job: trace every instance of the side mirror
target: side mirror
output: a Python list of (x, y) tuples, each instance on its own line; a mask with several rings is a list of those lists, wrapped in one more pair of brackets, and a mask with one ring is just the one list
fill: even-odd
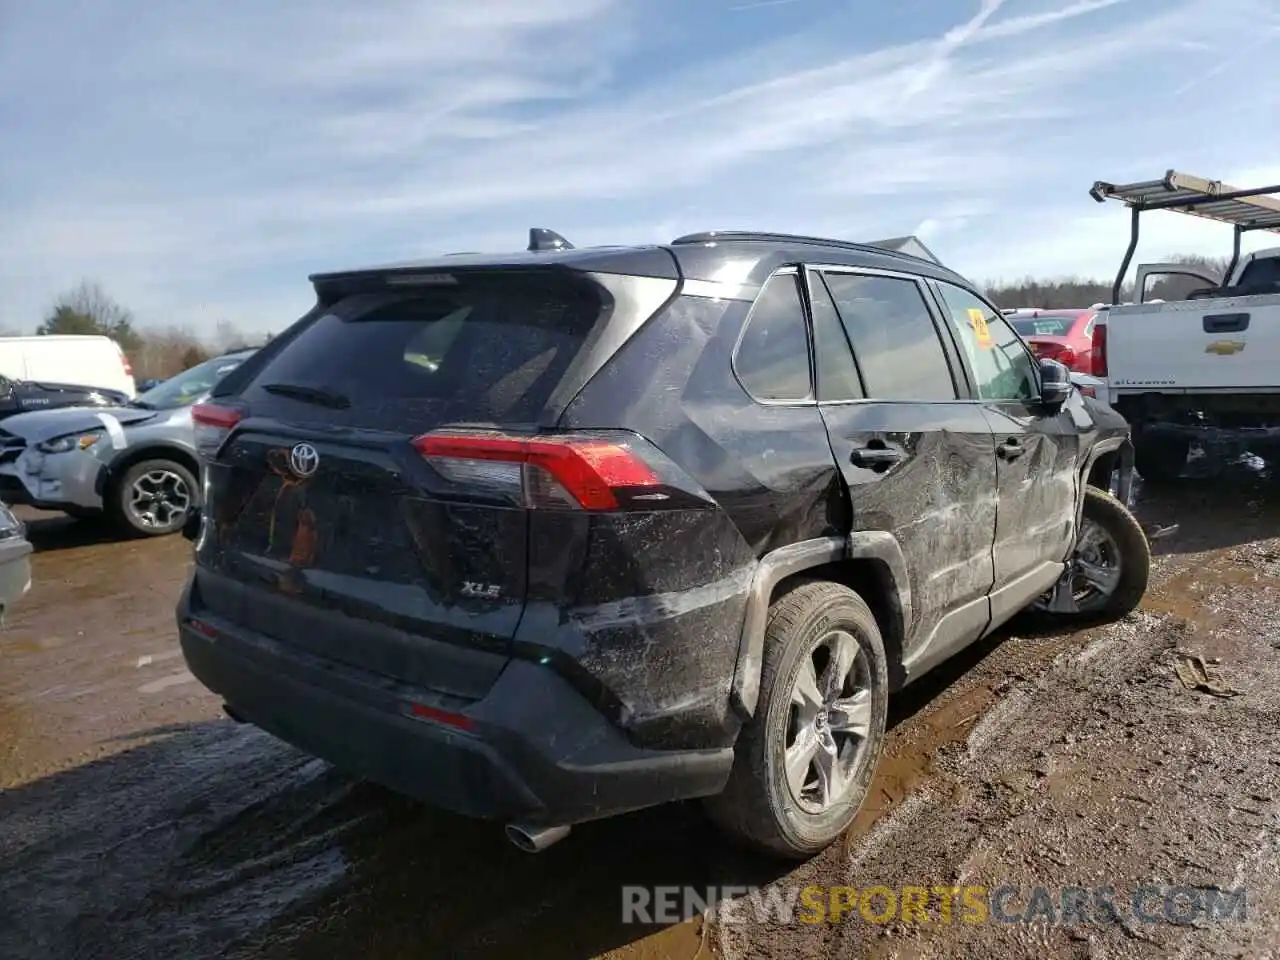
[(1040, 401), (1047, 412), (1054, 413), (1061, 409), (1069, 398), (1073, 388), (1069, 369), (1059, 361), (1048, 359), (1040, 359), (1039, 365), (1041, 388)]

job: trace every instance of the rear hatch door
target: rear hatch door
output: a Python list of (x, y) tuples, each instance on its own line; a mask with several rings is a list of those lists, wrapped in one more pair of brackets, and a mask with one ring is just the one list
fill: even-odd
[(195, 591), (206, 610), (308, 653), (465, 698), (481, 697), (506, 662), (525, 603), (528, 517), (518, 497), (504, 496), (501, 482), (513, 464), (480, 464), (471, 472), (442, 470), (423, 454), (422, 436), (441, 427), (493, 427), (509, 432), (533, 429), (603, 311), (600, 289), (583, 276), (543, 270), (463, 276), (452, 283), (395, 293), (359, 293), (344, 298), (268, 360), (236, 398), (245, 414), (209, 466), (208, 529), (199, 550)]

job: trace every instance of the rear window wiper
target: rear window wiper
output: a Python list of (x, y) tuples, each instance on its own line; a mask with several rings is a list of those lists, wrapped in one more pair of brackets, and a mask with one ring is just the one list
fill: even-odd
[(346, 409), (350, 407), (350, 399), (346, 396), (319, 388), (287, 383), (264, 384), (260, 389), (273, 394), (287, 397), (301, 401), (335, 409)]

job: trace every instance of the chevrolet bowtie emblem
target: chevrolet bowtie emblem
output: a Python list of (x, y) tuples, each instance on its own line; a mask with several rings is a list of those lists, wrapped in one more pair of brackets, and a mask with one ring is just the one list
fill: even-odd
[(1242, 352), (1245, 348), (1246, 342), (1242, 340), (1218, 340), (1212, 342), (1206, 346), (1205, 352), (1222, 356), (1229, 356)]

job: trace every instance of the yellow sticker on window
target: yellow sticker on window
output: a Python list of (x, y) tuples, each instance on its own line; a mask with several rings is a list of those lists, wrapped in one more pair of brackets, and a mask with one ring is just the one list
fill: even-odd
[(967, 313), (972, 328), (975, 334), (978, 344), (986, 350), (992, 347), (992, 339), (988, 324), (983, 310), (976, 308), (968, 308)]

